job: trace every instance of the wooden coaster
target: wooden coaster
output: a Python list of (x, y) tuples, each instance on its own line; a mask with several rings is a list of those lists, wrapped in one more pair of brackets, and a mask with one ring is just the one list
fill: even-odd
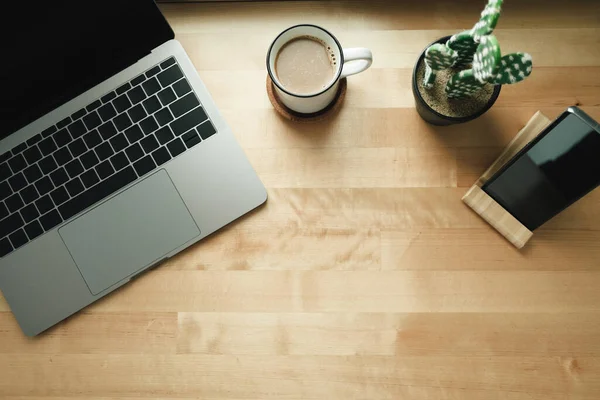
[(538, 111), (508, 145), (503, 152), (475, 183), (463, 197), (462, 201), (470, 207), (482, 218), (492, 226), (518, 249), (524, 247), (528, 240), (532, 237), (533, 233), (522, 224), (491, 197), (481, 188), (501, 167), (515, 155), (526, 145), (543, 131), (551, 122), (545, 115)]
[(324, 109), (318, 112), (309, 114), (304, 114), (293, 111), (280, 102), (275, 90), (274, 85), (269, 75), (267, 74), (266, 86), (269, 99), (276, 111), (284, 118), (294, 122), (316, 122), (324, 120), (335, 114), (340, 109), (346, 94), (347, 88), (347, 82), (346, 78), (343, 78), (339, 81), (338, 92), (331, 104)]

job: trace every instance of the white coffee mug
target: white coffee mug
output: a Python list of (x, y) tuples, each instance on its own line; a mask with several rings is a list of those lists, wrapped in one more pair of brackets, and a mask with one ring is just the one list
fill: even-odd
[[(274, 84), (277, 96), (283, 104), (293, 111), (304, 114), (310, 114), (323, 110), (334, 100), (337, 93), (340, 79), (362, 72), (369, 68), (372, 63), (372, 54), (370, 50), (365, 48), (353, 48), (343, 49), (340, 43), (330, 32), (316, 25), (303, 24), (290, 27), (278, 35), (269, 48), (267, 55), (267, 69), (270, 77)], [(275, 65), (278, 53), (284, 45), (294, 39), (305, 36), (313, 37), (324, 43), (333, 54), (335, 65), (334, 77), (328, 85), (318, 92), (306, 94), (293, 93), (284, 87), (279, 80), (275, 71)]]

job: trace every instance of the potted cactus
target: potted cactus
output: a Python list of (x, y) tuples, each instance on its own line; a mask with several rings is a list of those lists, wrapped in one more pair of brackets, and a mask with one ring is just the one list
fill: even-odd
[(520, 82), (530, 75), (532, 68), (532, 57), (526, 53), (513, 53), (502, 56), (498, 41), (492, 33), (498, 22), (503, 0), (489, 0), (481, 14), (481, 18), (472, 29), (442, 38), (428, 46), (418, 59), (413, 72), (413, 91), (417, 111), (424, 120), (435, 125), (448, 125), (470, 121), (485, 113), (496, 101), (502, 85)]

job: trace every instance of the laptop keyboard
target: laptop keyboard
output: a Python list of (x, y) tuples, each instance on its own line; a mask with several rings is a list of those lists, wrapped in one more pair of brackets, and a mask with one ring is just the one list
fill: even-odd
[(0, 156), (0, 258), (6, 255), (152, 171), (213, 135), (216, 131), (175, 59), (171, 57), (71, 115)]

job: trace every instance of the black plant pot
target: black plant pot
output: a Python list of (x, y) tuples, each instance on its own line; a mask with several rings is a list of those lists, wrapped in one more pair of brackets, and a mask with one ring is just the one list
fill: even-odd
[(472, 115), (464, 117), (453, 117), (442, 115), (430, 107), (424, 100), (419, 91), (417, 79), (417, 72), (418, 68), (424, 59), (426, 49), (433, 44), (438, 43), (446, 43), (451, 36), (445, 36), (427, 46), (418, 59), (413, 70), (412, 81), (412, 89), (417, 111), (423, 120), (433, 125), (444, 126), (468, 122), (477, 118), (490, 109), (496, 101), (500, 93), (501, 85), (496, 85), (492, 94), (487, 104), (479, 111)]

